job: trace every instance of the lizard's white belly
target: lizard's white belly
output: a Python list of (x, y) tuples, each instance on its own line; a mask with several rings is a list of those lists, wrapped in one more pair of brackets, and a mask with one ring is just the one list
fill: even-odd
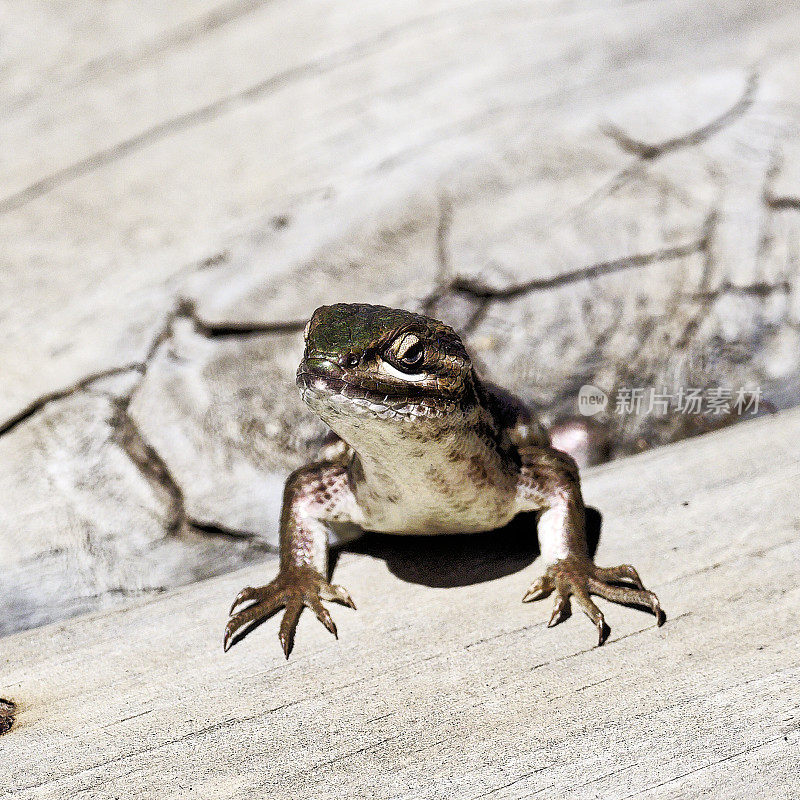
[(354, 454), (349, 473), (354, 497), (353, 522), (363, 529), (387, 533), (427, 535), (486, 531), (502, 527), (517, 514), (518, 466), (498, 449), (489, 429), (491, 420), (480, 407), (460, 415), (452, 414), (445, 419), (436, 417), (405, 420), (338, 412), (336, 406), (322, 405), (316, 413), (353, 448)]
[(355, 495), (363, 517), (361, 524), (365, 529), (388, 533), (427, 535), (446, 533), (465, 533), (491, 530), (507, 524), (516, 514), (516, 476), (496, 458), (464, 457), (456, 461), (445, 457), (435, 449), (425, 457), (417, 459), (407, 457), (398, 463), (366, 463), (364, 479), (355, 483)]

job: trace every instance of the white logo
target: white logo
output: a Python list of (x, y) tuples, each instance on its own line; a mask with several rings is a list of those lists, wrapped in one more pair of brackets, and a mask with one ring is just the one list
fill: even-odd
[(608, 403), (608, 397), (604, 391), (590, 384), (585, 384), (580, 388), (578, 396), (578, 409), (581, 415), (586, 416), (593, 416), (603, 411)]

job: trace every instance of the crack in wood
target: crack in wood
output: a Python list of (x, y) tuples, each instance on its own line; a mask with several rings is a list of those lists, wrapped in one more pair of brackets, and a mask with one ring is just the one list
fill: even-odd
[(643, 161), (653, 161), (670, 152), (699, 145), (744, 115), (753, 104), (758, 86), (758, 73), (750, 73), (741, 97), (727, 110), (711, 121), (684, 134), (655, 143), (649, 143), (631, 137), (619, 127), (609, 123), (601, 127), (604, 133), (614, 140), (623, 152), (634, 155)]
[(140, 378), (123, 398), (113, 398), (114, 414), (109, 422), (117, 443), (150, 483), (166, 494), (169, 508), (169, 520), (166, 531), (174, 534), (186, 531), (249, 542), (254, 550), (275, 553), (275, 549), (260, 538), (256, 532), (231, 528), (220, 523), (195, 519), (186, 510), (183, 490), (171, 473), (163, 457), (145, 439), (127, 409), (146, 376), (149, 365), (161, 347), (172, 337), (174, 322), (179, 319), (187, 319), (191, 321), (197, 333), (208, 338), (236, 335), (241, 336), (268, 334), (302, 329), (304, 322), (270, 325), (252, 325), (238, 324), (210, 325), (199, 318), (193, 303), (180, 297), (154, 337), (143, 360), (91, 373), (62, 389), (44, 394), (0, 425), (0, 436), (10, 433), (20, 425), (42, 411), (50, 404), (82, 392), (92, 392), (94, 384), (108, 378), (132, 372), (139, 372)]
[[(447, 282), (441, 283), (421, 302), (424, 313), (432, 313), (435, 306), (449, 295), (463, 295), (475, 301), (475, 307), (470, 317), (462, 327), (462, 334), (473, 333), (485, 317), (491, 307), (492, 302), (503, 302), (534, 292), (555, 289), (571, 284), (594, 279), (630, 269), (639, 269), (653, 264), (682, 258), (699, 253), (705, 254), (707, 263), (718, 219), (718, 212), (712, 208), (706, 216), (698, 239), (689, 243), (662, 248), (651, 252), (634, 254), (600, 262), (548, 278), (534, 279), (504, 287), (493, 287), (474, 279), (454, 274)], [(441, 265), (446, 264), (449, 273), (453, 269), (445, 244), (453, 211), (448, 208), (446, 227), (441, 216), (437, 232), (437, 254), (439, 254), (440, 274), (443, 270)]]
[(786, 195), (776, 195), (768, 186), (764, 192), (764, 202), (768, 209), (775, 211), (787, 210), (800, 211), (800, 196)]
[(266, 322), (233, 321), (227, 322), (208, 322), (199, 317), (193, 309), (191, 316), (196, 332), (207, 338), (229, 338), (255, 336), (284, 333), (299, 332), (303, 330), (308, 320), (298, 320), (274, 323)]
[(696, 292), (685, 295), (687, 299), (712, 302), (723, 296), (731, 296), (754, 297), (760, 299), (765, 299), (776, 293), (789, 294), (793, 287), (788, 280), (774, 282), (758, 281), (744, 285), (737, 285), (725, 280), (716, 290)]
[(90, 60), (81, 69), (75, 85), (104, 72), (141, 64), (155, 58), (172, 49), (190, 44), (258, 10), (273, 0), (233, 0), (216, 7), (196, 18), (190, 20), (183, 24), (167, 30), (131, 48), (114, 50), (104, 55)]
[(632, 798), (641, 796), (651, 791), (673, 783), (686, 777), (716, 766), (751, 752), (754, 752), (766, 746), (786, 737), (787, 733), (782, 733), (753, 746), (749, 747), (712, 762), (704, 764), (700, 766), (682, 773), (667, 780), (647, 787), (624, 796), (619, 800), (628, 800)]
[(158, 123), (51, 173), (0, 200), (0, 214), (15, 210), (43, 196), (57, 188), (179, 133), (213, 121), (246, 105), (258, 101), (261, 97), (305, 78), (315, 76), (362, 59), (376, 52), (378, 48), (400, 38), (409, 30), (424, 24), (438, 15), (431, 13), (396, 25), (361, 41), (330, 54), (298, 65), (266, 78), (248, 87)]
[(125, 365), (95, 372), (85, 376), (67, 387), (44, 394), (33, 401), (23, 409), (0, 424), (0, 436), (7, 434), (42, 410), (49, 404), (83, 391), (91, 390), (92, 384), (107, 378), (124, 374), (133, 371), (143, 372), (145, 366), (144, 362), (134, 362)]
[[(402, 731), (401, 732), (385, 737), (354, 750), (344, 752), (327, 761), (314, 765), (307, 769), (295, 774), (308, 775), (332, 765), (345, 759), (350, 758), (380, 747), (388, 742), (396, 740), (404, 735)], [(269, 784), (261, 784), (259, 788), (266, 788)]]
[(186, 519), (185, 504), (182, 490), (171, 474), (165, 462), (153, 447), (146, 441), (128, 412), (129, 398), (116, 401), (115, 413), (111, 421), (117, 442), (146, 479), (166, 493), (169, 503), (169, 520), (167, 524), (167, 530), (172, 533), (177, 532)]
[(603, 198), (611, 195), (623, 187), (637, 175), (645, 173), (646, 165), (669, 153), (699, 145), (719, 132), (743, 116), (753, 104), (758, 86), (758, 73), (750, 73), (741, 97), (726, 111), (710, 122), (680, 136), (669, 138), (660, 142), (650, 143), (635, 139), (618, 127), (610, 123), (601, 126), (601, 131), (611, 138), (623, 152), (634, 156), (634, 161), (621, 169), (607, 181), (576, 206), (574, 211), (584, 210), (596, 204)]
[(277, 550), (261, 539), (256, 532), (232, 528), (215, 522), (201, 521), (194, 518), (187, 512), (184, 493), (179, 482), (172, 474), (165, 460), (151, 444), (146, 440), (128, 411), (130, 396), (116, 402), (115, 414), (111, 421), (118, 444), (150, 483), (167, 494), (169, 509), (169, 520), (166, 527), (168, 533), (178, 534), (186, 531), (218, 537), (226, 537), (233, 540), (250, 542), (254, 550), (273, 553)]
[(586, 267), (547, 278), (536, 279), (504, 287), (492, 287), (470, 278), (458, 277), (454, 279), (450, 287), (452, 291), (467, 294), (480, 299), (488, 299), (498, 301), (510, 300), (532, 292), (548, 290), (579, 282), (601, 277), (630, 269), (636, 269), (656, 263), (683, 258), (703, 251), (705, 244), (705, 237), (697, 241), (644, 253), (635, 254), (593, 264)]
[(530, 777), (538, 773), (540, 773), (553, 766), (552, 764), (546, 764), (545, 766), (537, 768), (526, 773), (509, 782), (478, 795), (472, 795), (468, 800), (481, 800), (484, 798), (490, 797), (510, 787), (520, 783)]
[(447, 193), (443, 193), (440, 199), (440, 210), (436, 233), (436, 251), (438, 268), (437, 279), (437, 285), (441, 287), (446, 286), (452, 273), (452, 266), (449, 248), (449, 239), (452, 225), (453, 209), (453, 202)]
[(452, 261), (449, 249), (449, 240), (452, 226), (453, 210), (453, 204), (450, 195), (444, 190), (440, 195), (439, 204), (439, 213), (435, 235), (435, 252), (437, 271), (433, 289), (421, 300), (421, 308), (424, 314), (432, 314), (437, 304), (443, 300), (449, 293), (452, 281)]
[[(125, 374), (129, 372), (138, 372), (143, 378), (150, 362), (159, 348), (171, 335), (172, 326), (176, 318), (193, 314), (193, 308), (187, 301), (179, 299), (178, 303), (167, 315), (160, 328), (155, 335), (142, 360), (90, 373), (64, 388), (45, 393), (34, 400), (21, 410), (0, 424), (0, 437), (8, 433), (53, 402), (64, 399), (81, 392), (91, 391), (94, 384), (108, 378)], [(138, 383), (129, 394), (129, 399), (138, 387)]]
[[(787, 207), (792, 208), (794, 207), (792, 203), (793, 198), (789, 197), (782, 197), (775, 194), (771, 188), (773, 182), (783, 167), (783, 156), (778, 147), (765, 172), (762, 193), (762, 200), (767, 209), (774, 210), (780, 210)], [(760, 238), (762, 244), (764, 241), (763, 234)], [(785, 201), (789, 205), (784, 205)]]

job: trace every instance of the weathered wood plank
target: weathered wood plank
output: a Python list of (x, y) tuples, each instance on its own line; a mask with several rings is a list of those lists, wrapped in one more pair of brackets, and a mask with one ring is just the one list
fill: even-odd
[[(508, 145), (538, 131), (524, 147), (531, 153), (579, 120), (594, 126), (620, 98), (653, 84), (721, 69), (746, 70), (752, 61), (782, 53), (793, 68), (795, 53), (784, 41), (799, 26), (797, 8), (742, 2), (701, 10), (693, 3), (651, 4), (633, 20), (628, 5), (550, 3), (519, 8), (504, 2), (452, 2), (337, 5), (268, 3), (203, 36), (179, 40), (156, 58), (123, 58), (118, 69), (92, 74), (67, 86), (38, 72), (26, 76), (26, 47), (14, 75), (36, 87), (31, 102), (0, 114), (4, 152), (0, 166), (1, 258), (8, 267), (4, 295), (15, 301), (0, 311), (8, 341), (0, 360), (6, 378), (0, 390), (0, 421), (9, 418), (46, 393), (66, 387), (88, 374), (143, 359), (194, 262), (219, 253), (232, 226), (263, 232), (272, 213), (291, 213), (311, 197), (345, 194), (366, 217), (389, 203), (407, 206), (410, 195), (437, 185), (437, 178), (473, 162), (500, 158)], [(89, 48), (100, 55), (114, 52), (123, 35), (117, 30)], [(70, 69), (80, 71), (84, 50), (67, 49)], [(785, 105), (795, 96), (788, 88), (775, 95)], [(48, 291), (41, 291), (41, 265), (47, 265)], [(48, 319), (48, 330), (30, 335), (41, 319)], [(47, 359), (47, 372), (25, 367)], [(196, 18), (208, 13), (208, 3), (198, 3)], [(156, 37), (166, 29), (161, 19), (151, 32)]]
[[(158, 591), (239, 563), (249, 550), (197, 532), (227, 531), (274, 545), (282, 479), (308, 455), (307, 434), (320, 431), (293, 387), (303, 319), (321, 302), (366, 301), (425, 308), (459, 327), (486, 374), (538, 404), (551, 419), (573, 414), (578, 386), (762, 386), (765, 404), (788, 408), (800, 398), (800, 280), (797, 273), (799, 4), (741, 0), (720, 4), (552, 0), (524, 5), (506, 0), (409, 0), (401, 3), (240, 0), (17, 2), (2, 5), (0, 92), (0, 461), (0, 633), (108, 606), (129, 593)], [(601, 421), (614, 455), (679, 437), (717, 420), (611, 414)]]
[(613, 636), (606, 646), (594, 649), (592, 629), (581, 616), (548, 631), (546, 605), (525, 606), (518, 601), (539, 565), (493, 580), (444, 589), (402, 581), (379, 558), (345, 553), (335, 576), (352, 591), (360, 610), (336, 612), (342, 639), (337, 642), (308, 614), (301, 622), (294, 655), (284, 662), (271, 620), (227, 655), (221, 652), (220, 635), (227, 605), (240, 586), (269, 577), (262, 567), (207, 581), (119, 612), (95, 615), (3, 639), (0, 694), (19, 704), (16, 724), (0, 741), (0, 793), (17, 799), (70, 797), (405, 798), (678, 798), (796, 798), (800, 792), (800, 587), (797, 583), (800, 411), (756, 421), (586, 472), (586, 498), (605, 515), (597, 560), (603, 563), (634, 562), (661, 597), (670, 619), (660, 630), (639, 612), (607, 606)]

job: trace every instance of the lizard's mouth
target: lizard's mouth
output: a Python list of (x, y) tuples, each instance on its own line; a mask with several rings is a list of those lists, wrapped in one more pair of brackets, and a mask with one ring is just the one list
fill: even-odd
[(326, 409), (338, 415), (368, 416), (386, 419), (403, 419), (427, 417), (440, 417), (455, 410), (456, 403), (426, 392), (406, 393), (401, 394), (386, 387), (370, 387), (347, 379), (343, 372), (336, 374), (316, 368), (304, 361), (299, 365), (296, 381), (304, 401), (316, 412), (322, 414)]

